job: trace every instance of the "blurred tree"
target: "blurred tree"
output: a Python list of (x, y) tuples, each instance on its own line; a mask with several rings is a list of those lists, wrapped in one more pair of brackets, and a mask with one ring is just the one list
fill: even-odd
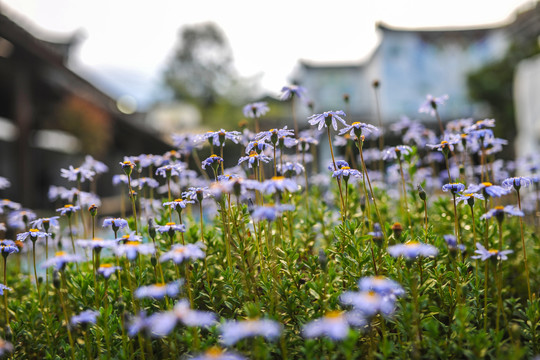
[[(470, 96), (472, 100), (485, 103), (489, 106), (491, 116), (497, 120), (497, 126), (494, 131), (497, 137), (503, 137), (511, 141), (516, 137), (516, 125), (513, 96), (513, 85), (515, 69), (520, 61), (536, 54), (540, 53), (540, 49), (538, 39), (534, 36), (519, 39), (511, 44), (504, 57), (500, 59), (487, 64), (476, 71), (469, 74), (467, 81)], [(505, 153), (510, 158), (514, 157), (513, 149), (510, 145)]]
[(232, 51), (225, 36), (219, 27), (213, 23), (204, 23), (183, 27), (179, 34), (179, 42), (164, 74), (166, 86), (171, 89), (175, 99), (192, 103), (200, 109), (204, 123), (214, 125), (228, 123), (234, 125), (241, 115), (240, 106), (247, 101), (247, 96), (252, 95), (257, 86), (255, 79), (240, 78), (234, 67)]

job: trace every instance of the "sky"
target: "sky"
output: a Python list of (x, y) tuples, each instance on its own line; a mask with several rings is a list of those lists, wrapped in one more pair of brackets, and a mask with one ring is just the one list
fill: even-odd
[(532, 0), (455, 0), (451, 1), (433, 0), (340, 0), (326, 1), (284, 0), (261, 1), (251, 0), (63, 0), (0, 0), (2, 10), (35, 35), (47, 40), (62, 39), (78, 32), (83, 39), (73, 53), (69, 66), (114, 97), (132, 96), (143, 109), (163, 93), (161, 89), (162, 73), (173, 52), (182, 26), (211, 21), (217, 24), (226, 35), (233, 52), (235, 67), (242, 76), (260, 76), (262, 88), (272, 94), (277, 94), (283, 85), (289, 84), (291, 75), (300, 60), (322, 63), (342, 63), (360, 62), (372, 53), (380, 40), (375, 24), (381, 21), (391, 26), (410, 28), (450, 28), (489, 26), (509, 21), (515, 10), (532, 5)]

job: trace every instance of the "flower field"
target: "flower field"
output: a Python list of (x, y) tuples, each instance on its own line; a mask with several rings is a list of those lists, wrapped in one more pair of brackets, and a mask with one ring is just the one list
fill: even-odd
[[(308, 117), (309, 128), (299, 130), (293, 104), (304, 96), (304, 88), (292, 86), (283, 88), (282, 100), (290, 102), (294, 128), (260, 129), (269, 107), (264, 101), (246, 105), (243, 115), (251, 121), (237, 131), (216, 130), (201, 134), (174, 134), (175, 149), (165, 154), (126, 155), (111, 169), (91, 157), (66, 169), (58, 169), (70, 187), (54, 186), (49, 191), (51, 217), (42, 218), (13, 200), (0, 200), (0, 227), (2, 259), (0, 322), (0, 357), (16, 359), (407, 359), (529, 359), (539, 354), (540, 290), (538, 229), (540, 225), (540, 157), (532, 156), (511, 161), (500, 159), (507, 142), (494, 136), (495, 119), (461, 119), (443, 123), (439, 114), (448, 98), (428, 96), (420, 111), (432, 115), (435, 130), (407, 118), (388, 126), (351, 121), (344, 110), (328, 111)], [(102, 214), (101, 198), (91, 190), (100, 173), (113, 172), (113, 184), (122, 195), (121, 214)], [(211, 156), (200, 160), (198, 150), (210, 148)], [(0, 190), (10, 186), (9, 178), (0, 178)], [(320, 159), (326, 148), (330, 159)], [(230, 169), (224, 163), (238, 163)]]

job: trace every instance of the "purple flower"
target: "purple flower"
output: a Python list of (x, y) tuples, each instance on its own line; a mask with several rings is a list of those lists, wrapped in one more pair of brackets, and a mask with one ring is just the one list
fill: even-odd
[(458, 250), (458, 249), (463, 252), (464, 250), (465, 252), (466, 248), (463, 244), (457, 244), (457, 240), (455, 236), (454, 235), (446, 234), (447, 235), (443, 235), (443, 237), (448, 246), (449, 249), (453, 251)]
[(355, 136), (359, 138), (363, 135), (367, 135), (373, 133), (378, 134), (380, 130), (376, 127), (370, 124), (359, 122), (354, 122), (350, 125), (345, 124), (346, 126), (341, 131), (340, 129), (339, 135), (343, 135), (347, 133), (351, 136)]
[(146, 243), (142, 243), (137, 241), (129, 241), (124, 244), (119, 245), (113, 250), (117, 256), (121, 256), (125, 255), (131, 262), (136, 258), (138, 254), (155, 254), (155, 248), (153, 244)]
[(296, 207), (293, 205), (286, 205), (279, 204), (275, 205), (268, 205), (260, 206), (255, 208), (252, 214), (253, 219), (257, 221), (267, 220), (268, 221), (273, 221), (281, 214), (286, 211), (293, 211)]
[(245, 117), (252, 118), (259, 118), (266, 114), (269, 110), (269, 108), (267, 104), (267, 102), (254, 102), (256, 103), (251, 103), (244, 106), (243, 109), (243, 113)]
[(168, 206), (178, 211), (179, 210), (185, 209), (187, 206), (187, 204), (191, 204), (195, 203), (195, 201), (187, 199), (183, 199), (179, 198), (180, 199), (175, 199), (174, 201), (168, 202), (163, 203), (163, 206)]
[(344, 166), (339, 169), (333, 172), (332, 177), (338, 178), (339, 179), (344, 178), (346, 182), (349, 178), (351, 176), (358, 177), (363, 176), (361, 172), (355, 169), (351, 169), (351, 168), (347, 166)]
[(483, 199), (485, 199), (483, 195), (476, 193), (466, 193), (457, 198), (456, 199), (457, 202), (465, 202), (470, 206), (474, 206), (475, 199), (485, 200)]
[(168, 164), (157, 168), (155, 174), (158, 175), (162, 176), (164, 178), (169, 178), (172, 176), (179, 176), (184, 167), (182, 164)]
[(507, 255), (514, 252), (511, 250), (505, 250), (501, 251), (493, 249), (487, 250), (484, 246), (477, 242), (476, 244), (477, 248), (477, 250), (475, 250), (476, 256), (471, 256), (471, 258), (475, 259), (479, 259), (483, 261), (493, 257), (494, 259), (502, 261), (502, 260), (506, 260), (508, 259)]
[(215, 346), (213, 346), (204, 352), (192, 358), (192, 360), (246, 360), (246, 358), (236, 353), (228, 351), (227, 352)]
[(288, 129), (286, 125), (284, 128), (280, 129), (271, 129), (267, 131), (262, 131), (255, 135), (255, 139), (260, 142), (261, 141), (265, 142), (263, 141), (269, 142), (275, 145), (276, 145), (280, 138), (284, 137), (293, 136), (294, 136), (294, 130), (290, 129)]
[(56, 209), (56, 211), (60, 213), (61, 216), (70, 216), (77, 211), (81, 210), (80, 209), (80, 206), (75, 206), (71, 204), (66, 204), (68, 205), (64, 205), (64, 207)]
[(318, 125), (318, 130), (320, 130), (324, 127), (329, 127), (331, 123), (333, 129), (337, 131), (337, 121), (341, 122), (343, 125), (347, 126), (347, 123), (340, 116), (346, 116), (345, 112), (341, 110), (337, 111), (327, 111), (320, 114), (315, 114), (309, 117), (308, 121), (310, 125)]
[(85, 239), (81, 239), (77, 240), (77, 243), (80, 247), (85, 248), (89, 248), (98, 251), (104, 248), (111, 248), (116, 247), (117, 243), (115, 240), (107, 240), (96, 238), (89, 240)]
[(81, 256), (74, 254), (69, 254), (65, 252), (61, 251), (56, 253), (54, 257), (50, 258), (41, 264), (41, 268), (48, 268), (54, 266), (56, 270), (62, 271), (67, 263), (84, 261)]
[(69, 169), (61, 169), (61, 177), (65, 178), (70, 181), (74, 181), (85, 182), (83, 181), (88, 180), (92, 181), (95, 174), (95, 172), (87, 168), (80, 167), (78, 168), (74, 168), (70, 164)]
[(0, 177), (0, 190), (2, 190), (10, 187), (11, 185), (10, 181), (8, 179), (4, 177)]
[(408, 259), (415, 259), (418, 257), (435, 257), (438, 253), (438, 249), (431, 245), (413, 241), (410, 241), (404, 244), (399, 244), (388, 247), (388, 251), (392, 257), (397, 257), (402, 256)]
[(0, 284), (0, 295), (4, 295), (4, 291), (12, 291), (13, 289), (3, 284)]
[(20, 241), (25, 241), (29, 236), (32, 241), (35, 241), (41, 238), (44, 238), (51, 235), (51, 234), (44, 232), (40, 231), (37, 229), (30, 229), (29, 231), (22, 233), (17, 234), (17, 240)]
[(399, 145), (397, 146), (388, 148), (384, 151), (383, 160), (393, 159), (397, 159), (401, 157), (403, 153), (404, 154), (407, 155), (411, 153), (413, 149), (409, 146), (405, 145)]
[(55, 227), (59, 227), (59, 223), (58, 220), (59, 216), (52, 216), (54, 217), (47, 218), (43, 218), (37, 219), (31, 222), (30, 221), (30, 226), (34, 227), (35, 228), (41, 228), (45, 230), (46, 232), (51, 227), (49, 226)]
[(282, 176), (277, 176), (264, 181), (261, 185), (261, 190), (266, 194), (273, 194), (276, 192), (280, 192), (280, 193), (285, 191), (294, 192), (298, 191), (298, 184), (294, 180), (286, 178)]
[(296, 85), (291, 85), (287, 86), (283, 86), (281, 90), (280, 100), (284, 101), (289, 99), (293, 97), (303, 98), (306, 92), (306, 90), (304, 87)]
[(169, 222), (164, 225), (158, 226), (157, 231), (160, 233), (169, 233), (169, 234), (173, 233), (177, 231), (182, 233), (186, 232), (186, 226), (183, 224), (177, 224), (173, 222)]
[(504, 215), (507, 214), (511, 216), (517, 216), (522, 217), (525, 215), (522, 211), (515, 207), (511, 205), (508, 205), (504, 207), (502, 206), (497, 206), (481, 216), (481, 219), (489, 219), (493, 217), (495, 217), (500, 221), (504, 220)]
[(279, 337), (281, 333), (282, 327), (278, 322), (268, 319), (250, 319), (246, 320), (240, 321), (231, 320), (227, 321), (220, 326), (220, 331), (222, 335), (222, 340), (225, 345), (230, 346), (245, 338), (258, 336), (262, 336), (270, 340), (272, 340)]
[(150, 323), (150, 328), (152, 335), (161, 337), (166, 336), (175, 328), (178, 323), (180, 323), (185, 326), (193, 327), (197, 326), (202, 327), (207, 327), (213, 325), (216, 321), (216, 315), (211, 312), (194, 310), (190, 308), (189, 301), (185, 299), (180, 299), (175, 305), (173, 310), (155, 314), (151, 316)]
[(190, 244), (182, 245), (177, 244), (172, 247), (171, 250), (163, 254), (160, 259), (160, 262), (163, 262), (171, 260), (176, 264), (180, 264), (187, 260), (191, 260), (202, 259), (205, 257), (204, 246), (202, 243), (198, 242), (194, 244)]
[(176, 281), (166, 284), (162, 283), (139, 287), (134, 293), (135, 297), (139, 299), (143, 298), (147, 298), (162, 299), (166, 296), (171, 298), (175, 297), (179, 294), (182, 281)]
[(455, 195), (465, 190), (465, 185), (460, 183), (449, 183), (442, 186), (442, 190), (445, 192), (450, 192)]
[(195, 200), (199, 202), (208, 197), (211, 195), (208, 187), (191, 187), (187, 189), (189, 190), (181, 194), (182, 198), (186, 199)]
[(273, 148), (273, 145), (272, 145), (265, 140), (261, 140), (257, 141), (250, 141), (246, 147), (245, 152), (246, 154), (250, 154), (254, 149), (257, 153), (260, 153), (269, 148)]
[(518, 190), (522, 187), (527, 187), (531, 185), (532, 181), (530, 178), (526, 177), (511, 177), (513, 178), (508, 178), (504, 180), (503, 179), (502, 186), (508, 189), (514, 188), (514, 189)]
[(437, 150), (447, 154), (449, 152), (454, 150), (454, 145), (458, 143), (459, 139), (458, 138), (450, 139), (441, 141), (441, 143), (437, 144), (426, 144), (426, 146), (432, 149), (437, 149)]
[(421, 113), (427, 113), (432, 116), (435, 116), (436, 111), (438, 106), (440, 105), (444, 105), (445, 101), (448, 100), (448, 95), (443, 95), (439, 97), (435, 97), (430, 94), (428, 94), (425, 101), (420, 106), (418, 111)]
[(304, 325), (303, 330), (303, 336), (307, 338), (313, 338), (325, 336), (333, 340), (344, 340), (348, 335), (351, 325), (358, 327), (364, 326), (367, 322), (362, 315), (354, 312), (331, 311), (326, 313), (323, 317), (312, 321)]
[(99, 314), (99, 312), (98, 311), (90, 310), (86, 310), (77, 315), (73, 315), (70, 320), (71, 325), (75, 326), (81, 324), (85, 325), (88, 324), (94, 324), (96, 323), (96, 319)]
[(481, 191), (484, 197), (500, 197), (508, 194), (510, 190), (505, 189), (499, 186), (493, 184), (489, 182), (484, 182), (477, 185), (474, 184), (469, 186), (469, 188), (464, 192), (469, 193), (475, 193)]
[(395, 281), (391, 279), (387, 278), (383, 276), (372, 276), (368, 277), (364, 277), (359, 280), (358, 284), (360, 291), (373, 291), (383, 296), (389, 296), (394, 297), (403, 295), (405, 292), (401, 285)]
[(19, 248), (16, 246), (15, 242), (11, 240), (6, 239), (4, 240), (0, 240), (0, 251), (2, 255), (2, 256), (6, 257), (11, 254), (19, 252)]
[(111, 264), (106, 263), (102, 264), (101, 264), (99, 268), (97, 269), (97, 273), (104, 277), (105, 279), (109, 279), (115, 272), (122, 269), (120, 266), (115, 266)]
[(215, 146), (225, 146), (225, 140), (229, 140), (237, 144), (238, 144), (240, 138), (242, 134), (237, 131), (225, 131), (223, 128), (218, 131), (213, 132), (211, 131), (207, 132), (204, 136), (204, 140), (205, 139), (209, 141)]
[(361, 291), (357, 292), (349, 291), (344, 292), (340, 297), (341, 304), (353, 306), (354, 310), (361, 312), (365, 317), (371, 317), (379, 313), (388, 316), (392, 314), (395, 308), (395, 297), (384, 296), (374, 291), (370, 290), (371, 291)]
[(244, 156), (239, 159), (238, 164), (239, 165), (244, 162), (247, 161), (248, 163), (248, 167), (252, 169), (253, 165), (257, 166), (259, 165), (261, 161), (265, 163), (267, 163), (272, 159), (264, 154), (260, 154), (255, 151), (250, 151), (252, 152), (248, 156)]

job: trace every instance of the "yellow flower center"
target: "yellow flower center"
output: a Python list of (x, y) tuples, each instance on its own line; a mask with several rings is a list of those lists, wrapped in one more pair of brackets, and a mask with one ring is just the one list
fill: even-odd
[(223, 353), (223, 351), (219, 348), (215, 346), (210, 348), (205, 352), (205, 354), (206, 356), (212, 358), (219, 358)]
[(140, 243), (136, 241), (129, 241), (124, 244), (126, 245), (132, 246), (136, 246), (140, 245)]
[(441, 145), (447, 145), (448, 143), (448, 141), (441, 141)]
[(66, 252), (62, 251), (57, 252), (55, 253), (55, 257), (58, 257), (66, 255)]
[(185, 247), (178, 247), (180, 248), (176, 248), (174, 251), (177, 253), (181, 253), (185, 252)]
[(103, 263), (105, 264), (101, 264), (100, 267), (103, 268), (111, 268), (113, 265), (109, 263)]
[(67, 204), (63, 206), (65, 207), (63, 208), (70, 208), (74, 206), (71, 204)]
[(285, 179), (285, 177), (283, 176), (276, 176), (272, 177), (272, 180), (276, 181), (280, 181)]
[(209, 157), (213, 158), (218, 157), (217, 155), (213, 154)]
[(420, 243), (416, 241), (410, 241), (405, 244), (407, 246), (416, 246)]
[(357, 126), (361, 124), (361, 122), (354, 122), (353, 121), (352, 126)]
[(504, 207), (502, 206), (495, 206), (495, 209), (498, 210), (504, 210)]
[(343, 170), (349, 170), (352, 169), (348, 166), (344, 166), (340, 169)]
[(256, 157), (258, 155), (257, 152), (252, 150), (253, 151), (250, 151), (249, 157)]
[(498, 253), (498, 250), (492, 249), (491, 249), (487, 251), (491, 254), (495, 254)]
[(183, 202), (183, 199), (175, 199), (174, 202)]
[(484, 182), (480, 183), (485, 187), (489, 187), (494, 185), (493, 184), (489, 182)]
[(343, 312), (335, 310), (337, 311), (330, 311), (325, 314), (325, 318), (330, 319), (337, 319), (341, 317)]
[(34, 233), (39, 232), (39, 230), (37, 229), (30, 229), (29, 232)]
[(173, 222), (170, 222), (166, 223), (166, 226), (172, 226), (177, 225)]

